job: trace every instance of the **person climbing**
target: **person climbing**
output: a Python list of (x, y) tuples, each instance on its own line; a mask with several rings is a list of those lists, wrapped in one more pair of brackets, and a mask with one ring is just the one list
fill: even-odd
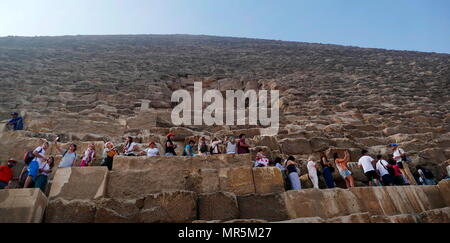
[(47, 161), (41, 166), (43, 167), (39, 169), (40, 173), (40, 174), (37, 178), (35, 184), (35, 188), (40, 188), (43, 193), (45, 193), (46, 187), (48, 182), (48, 178), (52, 172), (52, 169), (54, 165), (54, 157), (49, 157)]
[(193, 157), (195, 156), (194, 149), (193, 149), (195, 145), (195, 141), (191, 140), (190, 140), (188, 144), (185, 147), (183, 151), (183, 156)]
[(94, 165), (93, 164), (93, 163), (95, 156), (95, 145), (92, 143), (90, 143), (87, 148), (83, 155), (82, 160), (80, 164), (80, 167), (85, 167)]
[(137, 143), (133, 142), (133, 138), (130, 136), (129, 135), (126, 139), (125, 145), (124, 148), (124, 155), (127, 156), (136, 156), (136, 151), (137, 153), (138, 149)]
[(68, 149), (67, 150), (63, 150), (59, 144), (58, 145), (59, 138), (56, 138), (54, 142), (55, 145), (57, 150), (62, 154), (62, 158), (60, 163), (59, 164), (58, 168), (66, 168), (74, 166), (75, 162), (77, 158), (76, 149), (77, 151), (77, 145), (75, 144), (70, 144)]
[(339, 173), (344, 180), (345, 180), (347, 188), (355, 187), (354, 180), (352, 173), (349, 169), (347, 164), (348, 164), (350, 157), (349, 152), (346, 150), (344, 153), (344, 157), (345, 158), (341, 159), (338, 157), (338, 153), (334, 153), (333, 156), (334, 161), (338, 169)]
[(289, 156), (285, 164), (285, 167), (287, 171), (289, 179), (289, 181), (291, 185), (291, 189), (294, 190), (300, 190), (301, 188), (301, 184), (299, 175), (299, 171), (297, 169), (297, 162), (296, 164), (295, 159), (293, 156)]
[(167, 141), (166, 139), (165, 146), (165, 156), (176, 156), (176, 154), (175, 150), (177, 147), (176, 143), (175, 145), (173, 141), (173, 140), (175, 136), (173, 133), (170, 133), (166, 135)]
[(11, 130), (15, 131), (19, 130), (23, 130), (23, 119), (20, 115), (19, 117), (19, 113), (15, 112), (11, 113), (11, 115), (12, 119), (7, 122), (7, 127), (10, 127)]
[(423, 185), (436, 185), (437, 183), (435, 179), (435, 177), (431, 171), (423, 167), (419, 166), (417, 167), (417, 171), (420, 177), (419, 179), (420, 179)]
[(150, 157), (158, 156), (160, 155), (159, 150), (156, 146), (156, 143), (153, 141), (151, 141), (148, 146), (150, 146), (139, 154), (144, 155)]
[(247, 144), (246, 145), (245, 137), (246, 139), (246, 135), (245, 134), (241, 134), (239, 137), (239, 140), (237, 144), (237, 150), (238, 154), (246, 154), (250, 153), (249, 147), (251, 146)]
[(407, 156), (404, 150), (398, 147), (398, 144), (390, 144), (390, 146), (393, 152), (393, 158), (396, 162), (398, 167), (401, 171), (404, 182), (405, 185), (416, 184), (416, 181), (410, 171), (408, 163), (410, 162), (410, 160)]
[(308, 160), (307, 167), (308, 171), (308, 175), (315, 189), (319, 189), (319, 183), (317, 171), (317, 164), (313, 161), (313, 157), (311, 155)]
[(10, 189), (12, 183), (13, 177), (13, 173), (12, 168), (17, 165), (17, 161), (10, 159), (9, 161), (8, 159), (7, 165), (1, 165), (0, 168), (0, 190), (3, 189)]
[(230, 136), (232, 137), (226, 137), (224, 143), (225, 143), (227, 147), (226, 148), (227, 154), (236, 154), (237, 152), (237, 145), (236, 140), (234, 136)]
[(222, 144), (222, 141), (217, 138), (213, 138), (211, 143), (210, 150), (210, 154), (221, 154), (221, 151), (219, 145)]
[(208, 155), (208, 147), (206, 143), (206, 139), (205, 137), (201, 137), (199, 141), (198, 148), (198, 154), (201, 155)]
[(334, 181), (333, 174), (332, 174), (335, 170), (331, 163), (328, 160), (326, 155), (321, 153), (320, 160), (322, 168), (322, 175), (324, 179), (327, 186), (327, 188), (331, 189), (335, 187), (335, 183)]
[[(363, 168), (364, 173), (367, 178), (369, 182), (369, 186), (376, 186), (380, 185), (379, 183), (378, 176), (373, 166), (373, 164), (377, 161), (372, 158), (372, 157), (368, 155), (368, 151), (364, 149), (361, 154), (363, 156), (359, 159), (358, 163), (358, 167)], [(372, 183), (375, 182), (375, 184)]]
[(384, 160), (382, 155), (377, 155), (376, 172), (377, 170), (379, 177), (380, 175), (381, 181), (383, 186), (392, 186), (394, 185), (394, 181), (393, 177), (395, 176), (395, 172), (394, 170), (389, 163), (385, 160)]
[(258, 148), (257, 151), (256, 156), (256, 160), (254, 166), (255, 167), (268, 167), (269, 165), (269, 159), (265, 156), (264, 151), (260, 148)]
[(108, 167), (108, 170), (112, 170), (114, 156), (117, 155), (117, 150), (112, 142), (108, 142), (104, 145), (103, 156), (103, 161), (101, 165), (101, 166), (105, 166)]
[(49, 147), (49, 143), (45, 141), (42, 145), (34, 149), (32, 153), (34, 157), (32, 161), (28, 165), (26, 173), (22, 174), (22, 175), (24, 179), (22, 183), (20, 184), (23, 184), (23, 188), (34, 188), (35, 183), (38, 175), (39, 175), (39, 170), (44, 164), (48, 159), (45, 155), (46, 151)]

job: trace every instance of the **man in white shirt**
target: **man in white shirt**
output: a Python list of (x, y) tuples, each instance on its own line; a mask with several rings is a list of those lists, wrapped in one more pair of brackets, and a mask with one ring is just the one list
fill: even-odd
[(394, 185), (392, 176), (389, 174), (388, 167), (392, 166), (386, 161), (382, 158), (382, 155), (378, 155), (377, 158), (376, 169), (381, 177), (382, 183), (385, 186), (390, 186)]
[(312, 157), (310, 157), (308, 163), (307, 162), (308, 175), (315, 189), (319, 189), (319, 182), (317, 172), (317, 166), (315, 162), (314, 162)]
[(359, 159), (358, 164), (359, 168), (363, 168), (365, 176), (366, 176), (369, 181), (369, 186), (373, 186), (373, 180), (375, 183), (375, 185), (379, 185), (378, 175), (377, 174), (373, 166), (373, 164), (375, 161), (373, 158), (368, 155), (368, 151), (366, 150), (362, 150), (362, 157)]

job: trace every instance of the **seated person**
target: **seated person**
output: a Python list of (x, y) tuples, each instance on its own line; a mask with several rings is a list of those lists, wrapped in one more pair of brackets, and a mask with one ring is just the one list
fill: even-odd
[(7, 126), (11, 126), (12, 130), (16, 131), (19, 130), (23, 130), (23, 118), (19, 116), (20, 115), (16, 112), (15, 112), (11, 114), (12, 118), (12, 119), (8, 121)]
[(258, 149), (257, 151), (255, 165), (254, 167), (268, 167), (269, 165), (269, 159), (265, 156), (263, 151), (261, 150), (263, 149)]

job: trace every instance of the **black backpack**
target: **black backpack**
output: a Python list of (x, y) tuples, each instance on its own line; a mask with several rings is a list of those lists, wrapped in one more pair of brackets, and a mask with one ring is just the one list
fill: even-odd
[(200, 148), (200, 152), (202, 153), (206, 153), (208, 151), (208, 147), (205, 143), (205, 145), (201, 145)]
[(388, 172), (390, 176), (394, 177), (395, 175), (395, 171), (393, 167), (391, 166), (386, 167), (381, 161), (381, 159), (379, 162)]
[(423, 168), (422, 167), (422, 171), (426, 179), (434, 179), (434, 175), (433, 174), (430, 170)]
[[(35, 155), (33, 154), (34, 150), (30, 151), (29, 151), (25, 153), (24, 158), (24, 163), (28, 166), (31, 162), (32, 161), (35, 159)], [(38, 153), (42, 152), (42, 147), (38, 152)]]

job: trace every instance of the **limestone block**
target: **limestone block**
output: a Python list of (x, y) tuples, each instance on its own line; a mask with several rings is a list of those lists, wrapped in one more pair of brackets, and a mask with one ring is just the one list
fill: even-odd
[(267, 167), (265, 168), (253, 168), (253, 178), (255, 186), (255, 192), (258, 194), (275, 193), (280, 192), (284, 192), (284, 180), (281, 173), (280, 169), (276, 167)]
[(368, 213), (357, 213), (355, 214), (354, 214), (343, 216), (332, 218), (325, 221), (328, 223), (370, 223), (370, 214)]
[(60, 198), (67, 200), (80, 199), (93, 199), (105, 196), (106, 191), (108, 171), (106, 167), (72, 167), (70, 168), (59, 168), (54, 176), (49, 196), (49, 199)]
[(240, 196), (238, 196), (239, 212), (241, 219), (261, 219), (269, 221), (279, 221), (288, 220), (289, 218), (288, 212), (286, 208), (285, 197), (285, 193), (273, 193), (271, 194), (267, 194), (261, 195), (255, 194)]
[(164, 192), (145, 196), (144, 205), (140, 213), (140, 222), (149, 223), (184, 223), (191, 222), (197, 218), (197, 194), (189, 191), (173, 191), (169, 192)]
[(313, 152), (309, 140), (301, 138), (294, 139), (290, 138), (286, 138), (279, 141), (280, 143), (281, 149), (284, 154), (294, 155), (305, 154), (310, 154)]
[(215, 192), (217, 193), (200, 194), (198, 198), (198, 202), (199, 220), (228, 220), (235, 219), (239, 218), (239, 212), (237, 200), (236, 196), (232, 193), (226, 192)]
[(441, 208), (427, 211), (420, 214), (420, 216), (422, 220), (423, 223), (450, 223), (450, 207), (444, 207), (446, 208)]
[(44, 215), (45, 208), (47, 207), (47, 199), (45, 195), (38, 189), (8, 189), (6, 190), (0, 190), (0, 223), (41, 223)]
[(122, 200), (107, 198), (102, 198), (96, 202), (96, 206), (95, 221), (97, 223), (135, 223), (139, 222), (138, 216), (140, 208), (143, 206), (143, 199), (126, 200)]
[(59, 198), (50, 201), (47, 208), (45, 218), (45, 223), (93, 223), (95, 219), (96, 206), (94, 202), (90, 200), (73, 200), (69, 201), (61, 198)]
[(421, 220), (419, 216), (414, 214), (402, 214), (400, 215), (387, 216), (383, 215), (372, 215), (370, 218), (370, 222), (373, 223), (421, 223)]
[(246, 167), (239, 168), (224, 168), (219, 170), (219, 176), (220, 190), (234, 193), (237, 195), (242, 195), (255, 193), (255, 186), (253, 178), (252, 168)]
[(446, 206), (450, 206), (450, 180), (443, 180), (439, 182), (438, 186), (437, 186), (446, 205)]

